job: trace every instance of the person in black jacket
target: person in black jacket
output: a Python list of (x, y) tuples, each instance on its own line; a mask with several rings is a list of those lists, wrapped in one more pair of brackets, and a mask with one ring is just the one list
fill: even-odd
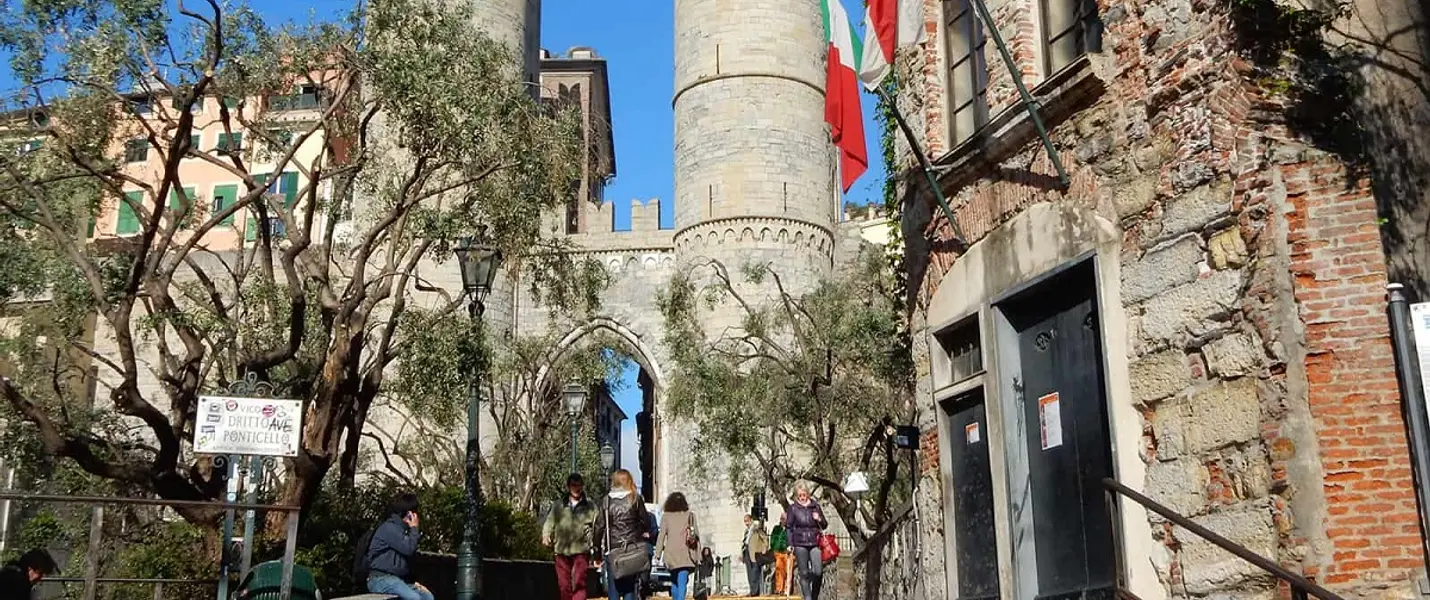
[(42, 549), (35, 549), (27, 552), (17, 560), (0, 568), (0, 600), (30, 600), (34, 586), (48, 576), (58, 572), (58, 568), (54, 560), (48, 552)]
[[(620, 600), (640, 600), (640, 584), (643, 577), (649, 573), (650, 559), (650, 517), (640, 494), (636, 491), (630, 471), (622, 469), (612, 474), (609, 494), (602, 504), (595, 530), (594, 540), (598, 556), (607, 561), (613, 553), (632, 554), (637, 550), (645, 555), (645, 572), (614, 579), (615, 590)], [(615, 565), (607, 565), (614, 569)]]
[(395, 595), (401, 600), (434, 600), (432, 593), (419, 583), (412, 581), (410, 563), (416, 554), (421, 535), (419, 527), (418, 502), (416, 494), (404, 493), (397, 497), (390, 506), (387, 519), (379, 525), (374, 534), (368, 552), (370, 571), (367, 586), (369, 593)]

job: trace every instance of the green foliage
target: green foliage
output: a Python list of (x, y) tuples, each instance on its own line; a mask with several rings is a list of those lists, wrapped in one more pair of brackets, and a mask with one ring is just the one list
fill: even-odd
[[(438, 486), (407, 488), (388, 481), (373, 480), (353, 488), (345, 488), (330, 480), (306, 516), (300, 529), (297, 562), (313, 570), (320, 589), (332, 593), (356, 588), (351, 576), (352, 556), (357, 539), (384, 517), (385, 507), (399, 491), (414, 491), (420, 498), (423, 538), (420, 550), (427, 553), (455, 554), (466, 521), (462, 488), (458, 486)], [(484, 555), (489, 558), (522, 559), (549, 559), (548, 552), (540, 543), (540, 530), (532, 513), (517, 511), (502, 502), (487, 502), (481, 518)], [(264, 552), (273, 557), (281, 555), (282, 547), (276, 541)]]
[(1295, 6), (1275, 0), (1234, 0), (1230, 5), (1230, 12), (1242, 50), (1260, 72), (1258, 77), (1267, 93), (1287, 98), (1287, 124), (1320, 147), (1337, 154), (1354, 166), (1363, 165), (1369, 158), (1365, 153), (1365, 134), (1354, 105), (1366, 86), (1360, 68), (1367, 61), (1354, 47), (1332, 44), (1326, 36), (1336, 22), (1350, 16), (1353, 4), (1344, 0), (1333, 0), (1322, 6)]
[[(728, 457), (728, 474), (737, 495), (767, 489), (783, 500), (794, 482), (804, 477), (825, 486), (842, 510), (853, 510), (838, 488), (845, 473), (882, 466), (883, 453), (865, 454), (865, 440), (887, 420), (905, 422), (911, 412), (912, 368), (901, 308), (892, 298), (894, 283), (881, 256), (870, 251), (848, 272), (823, 281), (801, 297), (786, 289), (777, 271), (769, 266), (746, 266), (738, 280), (720, 263), (711, 262), (675, 276), (659, 299), (665, 322), (665, 343), (676, 367), (667, 396), (670, 417), (694, 422), (698, 430), (691, 441), (697, 468), (708, 469), (713, 457)], [(710, 310), (716, 307), (743, 306), (741, 326), (712, 337), (706, 330)], [(875, 483), (893, 484), (897, 478), (877, 470), (871, 473)], [(874, 519), (883, 519), (887, 497), (873, 507)], [(773, 299), (761, 303), (751, 290)]]

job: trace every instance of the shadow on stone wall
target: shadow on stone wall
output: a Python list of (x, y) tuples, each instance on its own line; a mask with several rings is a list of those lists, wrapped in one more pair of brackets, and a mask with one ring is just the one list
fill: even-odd
[[(545, 561), (503, 560), (490, 559), (483, 561), (483, 600), (555, 600), (559, 597), (553, 562)], [(456, 557), (452, 555), (421, 554), (413, 565), (415, 579), (430, 589), (437, 600), (450, 600), (455, 598)], [(588, 580), (588, 590), (595, 592), (591, 596), (604, 596), (603, 589), (593, 570)]]

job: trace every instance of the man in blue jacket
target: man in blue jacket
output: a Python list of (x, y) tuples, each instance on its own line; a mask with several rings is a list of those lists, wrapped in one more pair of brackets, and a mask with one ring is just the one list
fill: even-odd
[(416, 494), (404, 493), (398, 496), (390, 506), (387, 519), (379, 525), (374, 534), (368, 552), (368, 561), (370, 569), (367, 585), (369, 593), (395, 595), (401, 600), (435, 600), (430, 591), (419, 583), (412, 581), (410, 563), (416, 554), (421, 535), (419, 527), (418, 502)]

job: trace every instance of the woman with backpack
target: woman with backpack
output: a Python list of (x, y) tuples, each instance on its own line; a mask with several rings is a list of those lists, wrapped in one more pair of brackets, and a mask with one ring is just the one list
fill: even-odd
[(822, 585), (823, 563), (820, 545), (820, 538), (824, 529), (828, 527), (828, 522), (818, 504), (812, 499), (810, 486), (807, 482), (801, 481), (795, 485), (795, 497), (782, 519), (788, 534), (788, 542), (795, 555), (795, 566), (802, 593), (803, 600), (818, 600)]
[(641, 496), (636, 490), (630, 471), (619, 469), (612, 474), (609, 493), (602, 504), (601, 511), (594, 531), (597, 554), (606, 565), (609, 575), (614, 581), (615, 590), (620, 600), (640, 600), (640, 584), (651, 568), (650, 528), (649, 515)]
[(672, 578), (671, 600), (685, 600), (692, 571), (700, 564), (700, 558), (697, 553), (699, 546), (699, 535), (694, 514), (690, 512), (685, 496), (679, 492), (674, 492), (668, 496), (662, 508), (663, 520), (655, 547), (655, 556), (661, 557)]

